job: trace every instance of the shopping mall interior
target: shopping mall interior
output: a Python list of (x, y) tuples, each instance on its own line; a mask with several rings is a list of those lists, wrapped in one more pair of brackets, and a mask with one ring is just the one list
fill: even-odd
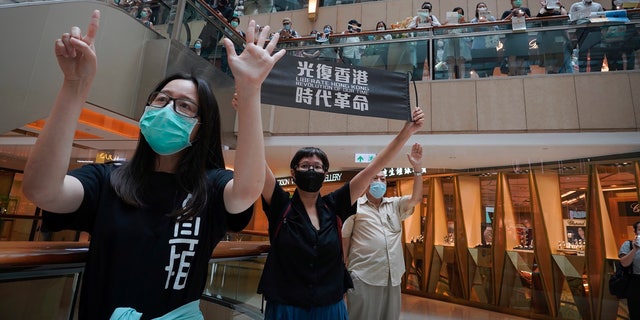
[[(402, 226), (406, 272), (402, 282), (404, 319), (629, 319), (626, 301), (610, 294), (606, 288), (622, 244), (635, 236), (631, 225), (640, 219), (640, 90), (640, 9), (637, 1), (601, 2), (607, 11), (626, 13), (577, 18), (577, 13), (539, 18), (540, 1), (522, 0), (533, 14), (521, 25), (498, 18), (512, 7), (509, 0), (485, 0), (492, 21), (473, 23), (477, 0), (432, 0), (432, 11), (443, 25), (409, 26), (424, 2), (420, 0), (299, 0), (235, 0), (230, 5), (240, 22), (237, 30), (215, 10), (217, 1), (182, 0), (122, 1), (45, 1), (0, 1), (0, 17), (6, 49), (1, 51), (0, 89), (4, 104), (0, 127), (0, 290), (13, 298), (0, 300), (0, 309), (17, 319), (74, 319), (90, 235), (74, 231), (48, 232), (42, 229), (41, 211), (22, 194), (23, 169), (63, 80), (53, 53), (54, 40), (73, 25), (86, 26), (93, 9), (101, 10), (101, 25), (96, 38), (98, 73), (77, 125), (69, 170), (90, 163), (126, 161), (133, 155), (139, 136), (138, 122), (153, 87), (166, 76), (181, 71), (201, 74), (208, 79), (220, 106), (225, 163), (232, 170), (237, 142), (237, 118), (231, 102), (236, 84), (226, 64), (220, 38), (227, 37), (240, 49), (246, 44), (238, 31), (247, 29), (250, 19), (277, 32), (286, 18), (300, 36), (279, 41), (290, 58), (338, 67), (346, 63), (339, 57), (354, 48), (360, 54), (351, 67), (370, 72), (371, 87), (384, 87), (387, 74), (402, 78), (402, 92), (388, 93), (405, 97), (404, 114), (419, 106), (425, 113), (425, 125), (386, 166), (388, 197), (411, 194), (414, 176), (406, 156), (414, 142), (424, 147), (423, 200)], [(316, 145), (327, 153), (331, 165), (321, 193), (331, 192), (348, 181), (385, 147), (406, 122), (353, 110), (324, 110), (291, 104), (262, 104), (262, 122), (267, 163), (285, 191), (294, 191), (289, 162), (299, 148)], [(207, 319), (263, 319), (264, 299), (255, 291), (269, 249), (268, 222), (257, 200), (251, 222), (242, 232), (232, 233), (214, 250), (201, 306)], [(523, 54), (510, 59), (515, 38), (525, 41)], [(310, 34), (328, 25), (334, 30), (326, 41)], [(153, 25), (142, 23), (138, 10), (152, 8)], [(455, 7), (462, 7), (467, 16), (451, 18)], [(375, 30), (379, 21), (386, 22), (387, 30)], [(355, 19), (360, 32), (350, 32)], [(203, 41), (208, 31), (216, 41)], [(560, 0), (560, 4), (571, 8), (572, 1)], [(513, 66), (522, 58), (521, 70)]]

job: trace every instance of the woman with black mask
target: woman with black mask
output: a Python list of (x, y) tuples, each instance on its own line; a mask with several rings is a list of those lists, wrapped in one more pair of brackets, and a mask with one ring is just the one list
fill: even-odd
[(262, 194), (263, 209), (268, 217), (271, 246), (257, 292), (264, 294), (266, 301), (265, 319), (315, 319), (340, 320), (348, 318), (343, 296), (353, 285), (342, 258), (341, 232), (341, 222), (356, 212), (356, 201), (369, 187), (371, 177), (382, 170), (385, 164), (396, 155), (412, 135), (420, 129), (424, 122), (424, 114), (420, 108), (416, 108), (412, 115), (413, 121), (408, 122), (393, 140), (373, 159), (371, 163), (338, 189), (324, 196), (320, 196), (320, 190), (329, 168), (329, 162), (325, 153), (318, 148), (308, 147), (298, 150), (290, 164), (290, 170), (297, 187), (292, 197), (278, 185), (271, 170), (266, 166), (265, 183)]

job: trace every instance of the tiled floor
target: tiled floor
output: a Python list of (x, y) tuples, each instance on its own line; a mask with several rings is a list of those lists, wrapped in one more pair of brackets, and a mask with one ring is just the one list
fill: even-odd
[(433, 320), (456, 319), (466, 319), (481, 320), (485, 319), (498, 320), (525, 320), (526, 318), (470, 307), (441, 301), (403, 294), (402, 297), (402, 312), (400, 318), (402, 320), (421, 320), (426, 319)]

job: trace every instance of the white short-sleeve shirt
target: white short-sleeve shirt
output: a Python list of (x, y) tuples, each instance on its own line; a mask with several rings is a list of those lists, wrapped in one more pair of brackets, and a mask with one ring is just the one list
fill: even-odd
[(379, 208), (369, 201), (365, 195), (357, 200), (357, 213), (346, 220), (343, 225), (342, 236), (350, 239), (350, 248), (348, 254), (348, 270), (353, 273), (361, 280), (367, 284), (374, 286), (387, 286), (389, 277), (391, 278), (392, 286), (400, 285), (402, 276), (405, 271), (405, 264), (403, 256), (402, 237), (402, 221), (410, 216), (414, 210), (413, 206), (407, 206), (411, 196), (383, 198)]

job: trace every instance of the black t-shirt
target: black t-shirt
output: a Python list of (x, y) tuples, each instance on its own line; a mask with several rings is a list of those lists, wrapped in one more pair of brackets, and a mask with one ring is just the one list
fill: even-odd
[[(531, 17), (531, 14), (529, 8), (523, 7), (518, 8), (523, 11), (526, 15), (527, 17)], [(515, 9), (512, 9), (504, 11), (501, 17), (501, 20), (503, 20)]]
[(80, 208), (74, 213), (64, 214), (44, 213), (45, 224), (51, 229), (72, 229), (88, 231), (91, 235), (89, 255), (85, 270), (80, 301), (79, 319), (108, 319), (116, 307), (131, 307), (142, 313), (144, 320), (157, 317), (185, 304), (200, 299), (206, 281), (209, 260), (214, 248), (224, 235), (228, 227), (237, 230), (242, 229), (250, 220), (253, 208), (239, 214), (231, 214), (226, 211), (223, 199), (223, 189), (227, 182), (232, 179), (232, 172), (227, 170), (212, 170), (208, 172), (209, 202), (206, 210), (194, 218), (179, 222), (166, 216), (182, 204), (189, 195), (178, 187), (173, 173), (151, 172), (151, 182), (154, 187), (147, 200), (148, 206), (140, 208), (127, 205), (116, 195), (110, 184), (110, 173), (118, 167), (112, 165), (88, 165), (68, 173), (80, 180), (84, 188), (84, 198)]
[[(263, 201), (263, 207), (269, 222), (269, 232), (271, 247), (264, 268), (257, 293), (264, 293), (266, 300), (304, 308), (330, 305), (341, 300), (346, 290), (353, 287), (342, 257), (341, 232), (338, 228), (336, 214), (343, 220), (356, 213), (356, 205), (351, 203), (349, 183), (347, 183), (339, 189), (322, 197), (318, 197), (316, 204), (321, 230), (316, 230), (307, 214), (296, 190), (292, 198), (276, 183), (270, 206)], [(285, 222), (281, 219), (288, 208), (289, 212)], [(275, 233), (279, 226), (277, 238)]]

